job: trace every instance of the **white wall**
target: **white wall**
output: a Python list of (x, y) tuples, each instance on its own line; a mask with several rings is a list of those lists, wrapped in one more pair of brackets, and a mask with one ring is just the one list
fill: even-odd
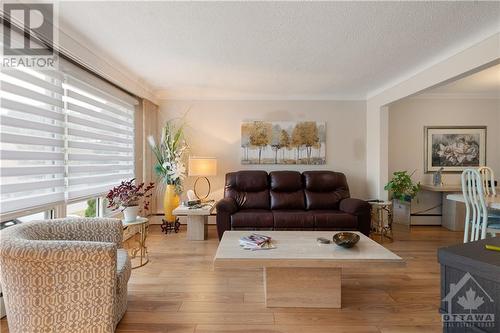
[[(187, 121), (186, 136), (191, 148), (191, 155), (198, 156), (213, 156), (218, 158), (218, 175), (210, 179), (212, 184), (213, 200), (223, 197), (224, 177), (226, 172), (246, 169), (273, 170), (306, 170), (323, 169), (339, 171), (346, 174), (350, 187), (352, 196), (366, 198), (366, 105), (364, 101), (177, 101), (163, 100), (160, 104), (160, 111), (159, 128), (169, 118), (181, 116), (187, 112)], [(247, 120), (287, 121), (304, 120), (326, 121), (327, 133), (327, 165), (320, 166), (244, 165), (240, 164), (240, 128), (241, 122)], [(186, 189), (192, 188), (194, 178), (188, 177), (186, 184)]]
[[(389, 178), (394, 171), (402, 170), (415, 171), (414, 179), (428, 184), (432, 183), (432, 174), (424, 174), (424, 126), (468, 126), (472, 125), (487, 126), (487, 165), (493, 168), (496, 175), (500, 176), (500, 99), (425, 99), (418, 97), (414, 98), (407, 98), (389, 105)], [(460, 184), (460, 174), (443, 173), (443, 180), (444, 184)]]
[(437, 85), (445, 83), (471, 73), (498, 62), (500, 58), (500, 32), (476, 44), (469, 47), (458, 53), (440, 61), (433, 65), (413, 75), (367, 99), (367, 119), (368, 123), (367, 142), (367, 165), (366, 169), (369, 193), (373, 197), (377, 196), (381, 198), (387, 197), (387, 192), (383, 188), (388, 179), (388, 158), (387, 111), (384, 106)]

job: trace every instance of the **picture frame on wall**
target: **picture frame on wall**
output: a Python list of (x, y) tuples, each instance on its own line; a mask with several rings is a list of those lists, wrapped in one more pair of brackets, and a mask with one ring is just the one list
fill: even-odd
[(326, 165), (326, 122), (322, 121), (245, 121), (241, 123), (241, 164), (245, 165), (260, 164), (313, 165)]
[(442, 172), (452, 172), (461, 173), (464, 169), (478, 167), (486, 165), (486, 143), (487, 126), (426, 126), (424, 129), (424, 152), (425, 156), (424, 161), (424, 168), (426, 173), (435, 172), (442, 168)]

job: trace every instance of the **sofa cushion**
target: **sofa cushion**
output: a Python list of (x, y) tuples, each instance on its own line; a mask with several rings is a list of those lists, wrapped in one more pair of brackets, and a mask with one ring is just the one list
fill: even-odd
[(314, 220), (313, 215), (306, 211), (302, 210), (279, 210), (273, 211), (274, 221), (274, 229), (305, 229), (314, 227)]
[(270, 192), (271, 202), (271, 209), (276, 210), (286, 209), (303, 210), (305, 209), (305, 203), (304, 194), (302, 190), (292, 192), (282, 192), (272, 191)]
[(305, 190), (305, 194), (306, 208), (309, 210), (319, 210), (323, 209), (328, 210), (338, 210), (340, 201), (344, 198), (341, 193), (333, 191), (334, 192), (314, 192)]
[(306, 208), (309, 210), (322, 209), (337, 210), (339, 207), (339, 202), (343, 199), (350, 197), (349, 190), (345, 175), (342, 173), (327, 171), (308, 171), (303, 173), (303, 175), (305, 186), (305, 192)]
[(296, 171), (274, 171), (269, 174), (271, 190), (275, 191), (284, 192), (293, 192), (298, 191), (303, 189), (302, 177), (300, 173)]
[(246, 209), (231, 215), (231, 228), (273, 228), (273, 216), (272, 212), (268, 210), (258, 209)]
[(350, 229), (354, 230), (358, 228), (358, 222), (356, 216), (339, 211), (333, 210), (313, 210), (308, 212), (313, 216), (314, 220), (314, 228), (319, 229)]
[(268, 189), (269, 187), (268, 174), (264, 171), (241, 171), (236, 173), (235, 180), (235, 184), (238, 190), (242, 191), (257, 192)]
[(240, 171), (238, 172), (228, 173), (226, 176), (225, 193), (225, 197), (230, 197), (234, 199), (240, 209), (270, 209), (269, 185), (268, 176), (265, 171)]
[(328, 171), (307, 171), (303, 173), (305, 185), (305, 189), (316, 192), (329, 192), (339, 190), (348, 190), (348, 187), (345, 175), (343, 173)]

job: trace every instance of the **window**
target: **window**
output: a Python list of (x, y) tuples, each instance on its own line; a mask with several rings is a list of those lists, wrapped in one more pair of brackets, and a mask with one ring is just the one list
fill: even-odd
[(22, 222), (26, 222), (35, 220), (39, 220), (50, 219), (51, 217), (51, 211), (42, 211), (44, 212), (40, 212), (32, 214), (19, 217), (16, 219)]
[(124, 179), (134, 178), (134, 125), (133, 120), (134, 106), (108, 94), (85, 82), (66, 74), (64, 86), (67, 118), (68, 170), (68, 200), (106, 192), (118, 182)]
[(98, 217), (97, 201), (99, 201), (95, 198), (90, 199), (81, 201), (73, 203), (67, 204), (67, 217)]
[[(0, 75), (1, 90), (0, 139), (1, 148), (0, 187), (0, 211), (1, 215), (17, 216), (26, 210), (78, 201), (87, 202), (84, 198), (101, 196), (121, 181), (134, 177), (134, 114), (136, 99), (68, 62), (61, 60), (60, 71), (46, 71), (27, 69), (4, 69)], [(82, 214), (76, 204), (69, 204), (67, 214)], [(97, 199), (93, 199), (96, 206), (94, 211), (98, 210)]]
[(1, 104), (0, 118), (1, 162), (1, 184), (0, 188), (1, 196), (1, 213), (23, 210), (39, 206), (61, 202), (65, 200), (64, 188), (65, 184), (64, 175), (64, 118), (62, 97), (63, 93), (61, 77), (54, 74), (48, 75), (39, 71), (29, 70), (5, 70), (0, 75), (2, 87), (0, 92)]
[(14, 219), (4, 221), (4, 222), (0, 223), (0, 230), (23, 222), (27, 222), (37, 220), (42, 220), (49, 219), (53, 217), (53, 210), (46, 210), (48, 211), (43, 211), (18, 217)]

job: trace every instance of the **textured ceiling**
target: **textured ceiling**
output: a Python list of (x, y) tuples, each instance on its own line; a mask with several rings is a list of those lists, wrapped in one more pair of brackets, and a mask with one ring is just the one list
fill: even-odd
[(436, 87), (427, 91), (420, 95), (424, 97), (459, 97), (495, 98), (500, 99), (500, 65), (496, 65), (442, 86)]
[(154, 87), (160, 96), (171, 98), (255, 99), (362, 99), (383, 87), (391, 84), (440, 59), (493, 34), (500, 29), (500, 2), (494, 2), (64, 2), (59, 3), (60, 26), (63, 30), (102, 56), (127, 68)]

